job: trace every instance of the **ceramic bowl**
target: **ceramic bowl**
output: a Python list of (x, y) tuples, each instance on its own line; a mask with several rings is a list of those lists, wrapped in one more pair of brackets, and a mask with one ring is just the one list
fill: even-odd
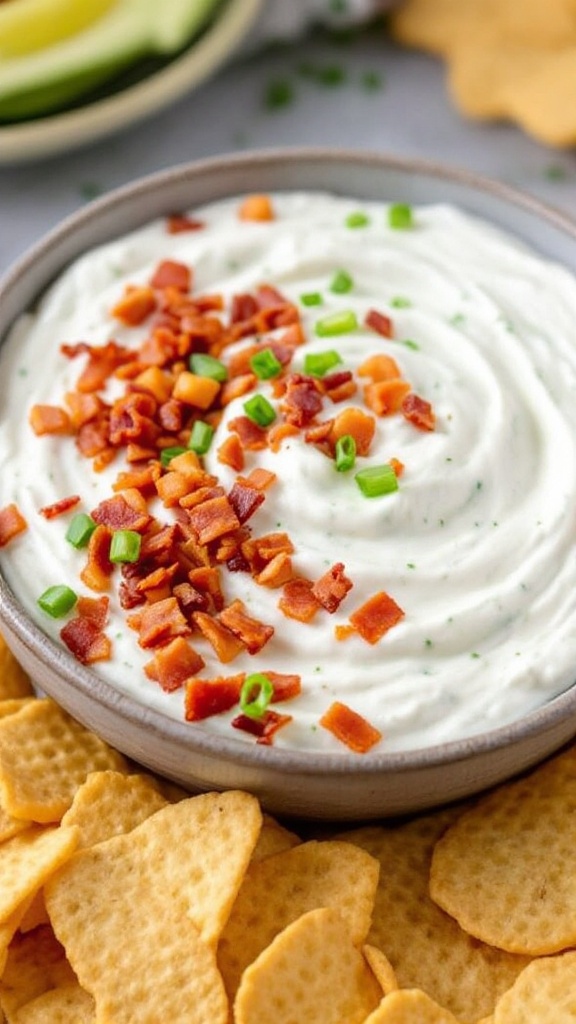
[[(565, 743), (576, 733), (576, 686), (513, 724), (463, 740), (403, 753), (376, 753), (363, 756), (293, 752), (206, 734), (202, 728), (170, 719), (118, 693), (51, 640), (31, 621), (6, 583), (0, 577), (0, 625), (14, 651), (39, 687), (74, 715), (136, 761), (192, 789), (244, 788), (257, 794), (271, 812), (300, 817), (346, 821), (401, 814), (461, 798), (495, 784), (531, 766)], [(380, 200), (453, 203), (506, 229), (546, 256), (561, 262), (576, 273), (576, 225), (555, 211), (504, 186), (458, 171), (420, 162), (372, 154), (297, 149), (219, 158), (179, 167), (136, 182), (92, 203), (63, 223), (16, 264), (0, 286), (0, 340), (16, 317), (30, 306), (67, 263), (90, 248), (136, 228), (152, 218), (242, 192), (294, 189), (319, 189)]]

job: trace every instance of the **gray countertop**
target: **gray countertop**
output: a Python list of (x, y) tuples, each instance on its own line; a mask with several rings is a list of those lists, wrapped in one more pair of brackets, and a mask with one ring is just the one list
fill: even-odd
[[(207, 83), (155, 117), (89, 147), (25, 165), (0, 168), (0, 273), (52, 226), (92, 198), (130, 180), (171, 165), (231, 151), (284, 146), (313, 145), (350, 147), (423, 158), (455, 165), (510, 183), (576, 216), (576, 152), (549, 150), (512, 125), (475, 123), (464, 119), (453, 107), (446, 92), (444, 68), (439, 60), (392, 45), (379, 27), (357, 34), (353, 40), (337, 41), (326, 34), (316, 34), (300, 42), (231, 62)], [(270, 91), (275, 85), (285, 104), (270, 102)]]

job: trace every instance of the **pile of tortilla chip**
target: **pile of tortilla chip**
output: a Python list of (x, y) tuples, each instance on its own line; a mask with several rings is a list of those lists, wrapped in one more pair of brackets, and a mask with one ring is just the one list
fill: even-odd
[(404, 0), (391, 17), (392, 36), (402, 43), (436, 53), (447, 61), (450, 91), (458, 108), (467, 116), (482, 119), (511, 119), (540, 141), (553, 146), (570, 146), (576, 142), (576, 0), (428, 0)]
[(352, 828), (317, 839), (300, 837), (263, 812), (255, 796), (236, 791), (191, 796), (172, 784), (141, 772), (47, 698), (35, 698), (26, 677), (0, 640), (0, 1007), (7, 1024), (402, 1024), (562, 1024), (576, 1021), (576, 749), (571, 747), (525, 777), (469, 803), (420, 816), (400, 824)]

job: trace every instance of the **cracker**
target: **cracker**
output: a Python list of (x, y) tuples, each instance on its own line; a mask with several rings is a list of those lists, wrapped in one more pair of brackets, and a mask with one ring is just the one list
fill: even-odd
[(90, 772), (109, 768), (121, 770), (125, 767), (124, 759), (97, 736), (79, 724), (49, 698), (31, 701), (16, 713), (0, 721), (0, 794), (2, 805), (12, 816), (44, 823), (59, 821), (70, 805), (76, 790)]
[(77, 984), (71, 984), (64, 987), (52, 989), (23, 1006), (11, 1019), (10, 1024), (96, 1024), (95, 1007), (93, 998)]
[(576, 1012), (576, 951), (559, 955), (537, 959), (527, 966), (510, 990), (502, 996), (496, 1007), (492, 1024), (573, 1024)]
[(98, 1018), (114, 1020), (115, 1024), (157, 1024), (161, 1018), (173, 1024), (227, 1023), (228, 1004), (211, 945), (215, 945), (239, 887), (260, 831), (261, 815), (256, 799), (244, 793), (205, 794), (164, 807), (131, 831), (79, 852), (46, 887), (46, 903), (53, 926), (83, 987), (95, 997)]
[(0, 701), (12, 698), (25, 698), (33, 695), (34, 691), (29, 677), (20, 665), (8, 647), (4, 638), (0, 634)]
[(300, 844), (301, 840), (297, 835), (281, 825), (268, 815), (264, 815), (260, 835), (252, 856), (252, 860), (261, 860), (268, 856), (274, 855), (288, 849)]
[(49, 924), (49, 920), (45, 904), (43, 891), (41, 888), (32, 899), (29, 906), (23, 916), (19, 926), (19, 931), (25, 933), (33, 930), (41, 925)]
[(91, 773), (77, 791), (71, 805), (62, 818), (62, 826), (76, 825), (79, 831), (79, 848), (85, 848), (112, 837), (130, 831), (168, 803), (160, 793), (151, 777), (137, 774), (129, 775), (110, 770)]
[(34, 896), (44, 883), (73, 853), (78, 840), (77, 831), (73, 829), (34, 826), (0, 845), (0, 922), (4, 922), (30, 898)]
[(399, 988), (398, 981), (394, 970), (386, 955), (378, 948), (367, 943), (362, 950), (365, 958), (381, 988), (384, 995)]
[(576, 821), (573, 809), (576, 804), (576, 745), (517, 781), (500, 787), (482, 798), (453, 824), (436, 845), (431, 864), (430, 893), (437, 904), (454, 917), (470, 935), (505, 950), (531, 955), (544, 955), (570, 947), (576, 943)]
[(296, 1021), (300, 1024), (343, 1024), (363, 1024), (367, 1016), (378, 1004), (381, 992), (363, 958), (352, 941), (346, 924), (337, 911), (331, 908), (319, 908), (303, 915), (286, 927), (245, 971), (235, 1000), (234, 1011), (236, 1024), (292, 1024)]
[(9, 947), (5, 968), (0, 983), (0, 1006), (10, 1022), (18, 1009), (54, 987), (74, 983), (76, 979), (67, 959), (63, 948), (56, 938), (50, 926), (46, 924), (25, 935), (17, 934)]
[(460, 1024), (455, 1016), (432, 1000), (428, 995), (417, 989), (404, 989), (395, 991), (385, 997), (380, 1005), (366, 1020), (363, 1024)]
[(370, 826), (344, 833), (349, 842), (356, 843), (379, 860), (381, 867), (372, 924), (367, 942), (383, 951), (393, 966), (400, 988), (421, 989), (436, 1002), (464, 1021), (473, 1021), (492, 1012), (497, 999), (513, 982), (526, 963), (526, 958), (512, 956), (475, 941), (433, 903), (428, 894), (429, 871), (434, 845), (445, 830), (461, 813), (461, 808), (452, 808), (418, 818), (396, 827)]
[(353, 942), (359, 946), (363, 944), (369, 929), (378, 876), (378, 864), (373, 858), (350, 844), (336, 841), (317, 842), (311, 841), (252, 864), (247, 873), (219, 944), (218, 960), (228, 993), (232, 997), (238, 986), (243, 972), (272, 941), (279, 932), (303, 914), (319, 907), (332, 907), (338, 910), (345, 921)]

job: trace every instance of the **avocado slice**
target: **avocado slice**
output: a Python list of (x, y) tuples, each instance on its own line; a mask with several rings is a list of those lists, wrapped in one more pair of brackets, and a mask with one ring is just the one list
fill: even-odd
[[(80, 31), (27, 54), (0, 59), (0, 119), (11, 121), (43, 115), (76, 101), (141, 59), (151, 56), (167, 58), (182, 49), (206, 24), (222, 0), (164, 0), (160, 3), (147, 0), (100, 0), (100, 14)], [(21, 4), (31, 6), (31, 0), (9, 0), (0, 6), (0, 40), (2, 36), (2, 13)], [(99, 5), (93, 0), (91, 5), (93, 12)]]

